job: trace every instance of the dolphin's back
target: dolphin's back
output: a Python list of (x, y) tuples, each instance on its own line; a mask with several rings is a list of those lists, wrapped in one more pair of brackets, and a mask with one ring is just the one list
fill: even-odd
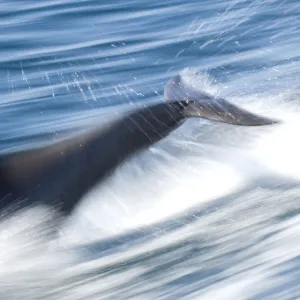
[(184, 84), (178, 75), (174, 79), (170, 80), (165, 89), (165, 96), (166, 102), (157, 104), (131, 112), (115, 121), (105, 128), (96, 128), (88, 133), (77, 137), (65, 140), (43, 148), (15, 153), (1, 158), (0, 164), (0, 211), (13, 205), (18, 208), (39, 203), (46, 204), (57, 208), (65, 214), (69, 214), (84, 195), (97, 183), (102, 181), (112, 173), (114, 169), (130, 156), (157, 142), (179, 126), (188, 117), (198, 117), (237, 125), (258, 126), (276, 123), (276, 121), (249, 113), (222, 99), (214, 99)]
[(180, 124), (184, 117), (179, 111), (183, 108), (176, 103), (161, 103), (131, 113), (117, 120), (104, 129), (97, 128), (89, 133), (42, 148), (12, 154), (3, 159), (0, 169), (1, 198), (0, 203), (0, 209), (7, 206), (13, 201), (17, 201), (27, 206), (37, 203), (42, 203), (56, 207), (65, 214), (69, 214), (84, 194), (96, 184), (105, 178), (121, 163), (129, 156), (161, 139)]

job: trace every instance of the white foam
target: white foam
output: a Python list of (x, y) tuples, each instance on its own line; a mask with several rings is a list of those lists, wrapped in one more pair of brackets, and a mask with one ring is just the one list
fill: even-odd
[(238, 170), (225, 163), (196, 157), (186, 158), (182, 161), (171, 158), (167, 161), (157, 163), (156, 158), (150, 155), (145, 154), (149, 160), (149, 164), (153, 159), (153, 170), (149, 169), (143, 170), (139, 164), (138, 159), (134, 159), (129, 163), (121, 167), (107, 183), (96, 188), (87, 195), (86, 201), (80, 211), (80, 215), (85, 211), (90, 221), (94, 223), (96, 227), (100, 227), (106, 234), (113, 233), (121, 233), (128, 230), (152, 224), (166, 219), (180, 213), (194, 206), (213, 200), (230, 193), (242, 186), (243, 182), (243, 178)]
[(277, 174), (293, 179), (300, 180), (300, 161), (299, 157), (300, 149), (299, 126), (300, 126), (299, 113), (291, 108), (280, 111), (280, 117), (284, 122), (280, 125), (276, 125), (272, 131), (258, 139), (252, 152), (255, 158), (258, 160), (268, 168)]

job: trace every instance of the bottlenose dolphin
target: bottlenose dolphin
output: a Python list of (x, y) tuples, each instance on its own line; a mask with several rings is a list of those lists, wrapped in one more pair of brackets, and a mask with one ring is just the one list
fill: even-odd
[(45, 204), (57, 209), (65, 215), (70, 214), (85, 194), (95, 185), (100, 182), (112, 173), (114, 169), (130, 156), (164, 138), (172, 131), (182, 125), (187, 118), (196, 117), (237, 125), (250, 126), (258, 126), (274, 124), (278, 121), (251, 113), (234, 105), (223, 99), (211, 97), (200, 91), (185, 84), (179, 74), (167, 82), (164, 93), (165, 102), (151, 105), (125, 114), (105, 127), (93, 129), (88, 133), (47, 146), (36, 149), (24, 151), (2, 156), (0, 160), (0, 212), (6, 211), (13, 212), (27, 206), (38, 204)]

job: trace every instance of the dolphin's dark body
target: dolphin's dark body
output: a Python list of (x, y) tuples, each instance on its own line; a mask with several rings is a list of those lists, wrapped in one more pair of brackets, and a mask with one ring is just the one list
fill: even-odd
[(179, 75), (169, 81), (165, 89), (165, 96), (166, 102), (142, 108), (125, 115), (105, 128), (95, 129), (88, 134), (60, 142), (56, 144), (35, 150), (25, 151), (3, 156), (0, 161), (0, 211), (13, 211), (35, 204), (44, 204), (52, 206), (58, 209), (66, 215), (70, 214), (81, 199), (94, 185), (110, 175), (112, 171), (126, 159), (138, 151), (144, 149), (162, 139), (179, 126), (189, 117), (199, 117), (237, 125), (258, 126), (276, 123), (276, 121), (255, 115), (239, 108), (222, 99), (211, 98), (197, 90), (184, 85)]

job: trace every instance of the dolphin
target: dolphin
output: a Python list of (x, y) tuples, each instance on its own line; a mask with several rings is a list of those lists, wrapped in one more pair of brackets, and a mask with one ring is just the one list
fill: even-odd
[(164, 102), (150, 105), (126, 113), (106, 126), (92, 129), (86, 133), (43, 147), (7, 154), (0, 157), (0, 212), (6, 211), (12, 213), (29, 206), (43, 204), (61, 212), (64, 217), (71, 214), (85, 194), (98, 183), (107, 178), (123, 162), (131, 156), (143, 150), (162, 139), (181, 125), (189, 118), (204, 118), (209, 120), (244, 126), (259, 126), (275, 124), (279, 121), (249, 112), (221, 98), (215, 98), (183, 82), (181, 75), (177, 75), (169, 80), (164, 89)]

